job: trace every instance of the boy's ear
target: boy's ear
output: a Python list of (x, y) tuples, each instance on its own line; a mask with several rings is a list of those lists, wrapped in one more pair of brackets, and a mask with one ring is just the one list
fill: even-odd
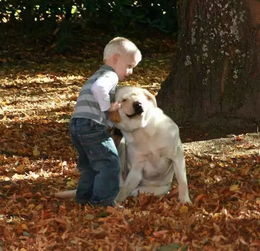
[(114, 64), (116, 64), (120, 56), (120, 54), (116, 53), (112, 56), (112, 60)]
[(121, 120), (121, 118), (118, 110), (116, 111), (108, 112), (108, 116), (109, 120), (115, 123), (119, 123)]

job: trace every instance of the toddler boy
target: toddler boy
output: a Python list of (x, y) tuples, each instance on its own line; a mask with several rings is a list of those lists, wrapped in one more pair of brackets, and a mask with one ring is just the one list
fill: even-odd
[(114, 200), (119, 191), (119, 158), (117, 150), (113, 141), (107, 130), (109, 127), (113, 126), (112, 122), (108, 120), (108, 113), (119, 109), (120, 104), (111, 102), (113, 98), (118, 82), (133, 73), (133, 68), (140, 62), (142, 57), (141, 53), (134, 43), (127, 39), (122, 37), (116, 37), (107, 44), (104, 49), (103, 60), (104, 64), (88, 80), (83, 86), (80, 92), (70, 123), (70, 131), (73, 143), (78, 153), (78, 168), (80, 172), (80, 177), (77, 188), (76, 195), (76, 201), (80, 204), (84, 204), (89, 203), (93, 205), (110, 206), (116, 205)]

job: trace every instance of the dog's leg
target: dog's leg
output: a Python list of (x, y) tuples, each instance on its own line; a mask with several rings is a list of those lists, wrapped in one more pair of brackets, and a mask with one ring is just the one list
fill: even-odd
[(182, 146), (180, 145), (178, 145), (176, 151), (175, 157), (173, 158), (174, 166), (174, 170), (178, 184), (179, 200), (184, 203), (191, 203), (191, 201), (189, 197), (189, 194), (187, 180), (186, 172), (185, 161)]
[(118, 151), (120, 159), (120, 187), (122, 187), (126, 178), (128, 173), (127, 152), (127, 145), (124, 137), (123, 137), (120, 142), (120, 143), (118, 147)]
[(142, 179), (142, 168), (138, 167), (136, 164), (134, 168), (132, 167), (129, 172), (126, 179), (117, 196), (115, 200), (118, 202), (121, 202), (125, 200), (139, 184)]
[(170, 189), (170, 185), (162, 185), (160, 186), (138, 186), (131, 194), (132, 196), (136, 196), (140, 193), (152, 194), (157, 196), (161, 195), (166, 194), (168, 193)]

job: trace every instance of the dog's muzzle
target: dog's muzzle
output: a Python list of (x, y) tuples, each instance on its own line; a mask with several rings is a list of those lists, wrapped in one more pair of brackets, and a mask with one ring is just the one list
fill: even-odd
[(137, 101), (133, 103), (134, 113), (130, 115), (126, 115), (130, 118), (131, 118), (137, 115), (139, 115), (144, 111), (142, 105), (139, 101)]

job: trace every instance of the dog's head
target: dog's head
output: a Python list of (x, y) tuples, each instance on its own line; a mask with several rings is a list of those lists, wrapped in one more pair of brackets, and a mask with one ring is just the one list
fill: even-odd
[(114, 118), (118, 118), (115, 120), (112, 119), (121, 130), (131, 131), (145, 126), (148, 118), (147, 114), (149, 110), (150, 110), (157, 106), (156, 100), (154, 96), (150, 92), (145, 89), (134, 87), (123, 87), (118, 90), (116, 94), (116, 98), (115, 98), (117, 102), (121, 103), (121, 107), (115, 115), (114, 113)]

